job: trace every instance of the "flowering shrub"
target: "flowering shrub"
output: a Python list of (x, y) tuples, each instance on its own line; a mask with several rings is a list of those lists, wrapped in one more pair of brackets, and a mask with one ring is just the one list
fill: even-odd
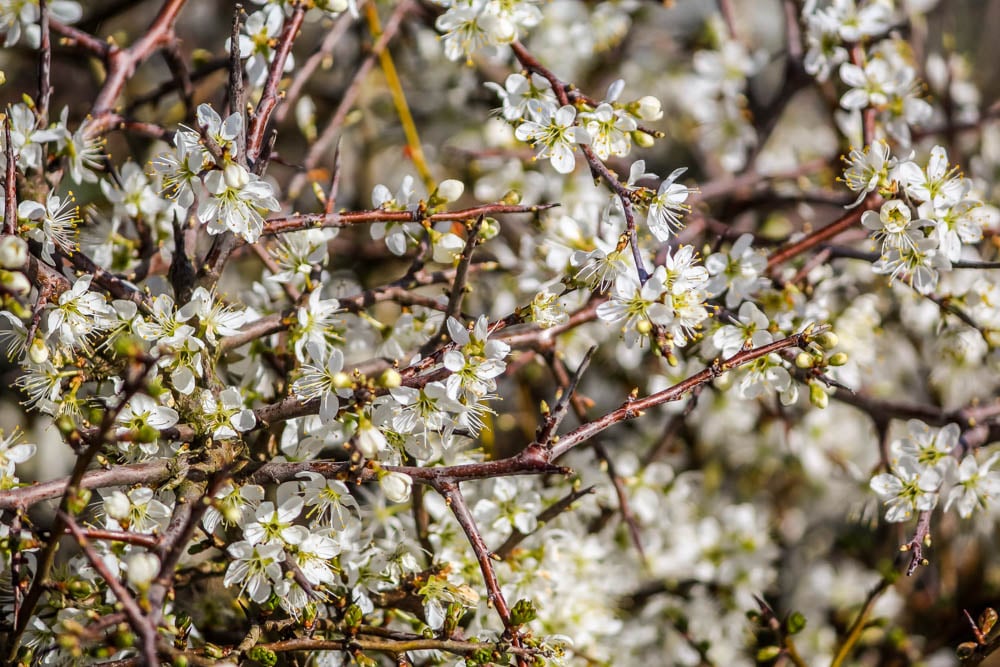
[[(246, 8), (178, 0), (91, 8), (68, 0), (0, 2), (6, 106), (0, 140), (0, 332), (22, 417), (0, 437), (0, 647), (2, 664), (551, 665), (955, 664), (978, 664), (996, 649), (997, 565), (991, 549), (999, 496), (1000, 284), (995, 177), (999, 169), (997, 105), (983, 105), (967, 55), (941, 46), (927, 32), (951, 3), (858, 0), (652, 4), (629, 2), (258, 0)], [(80, 83), (82, 61), (92, 65), (96, 93)], [(757, 12), (774, 12), (759, 31), (748, 20)]]

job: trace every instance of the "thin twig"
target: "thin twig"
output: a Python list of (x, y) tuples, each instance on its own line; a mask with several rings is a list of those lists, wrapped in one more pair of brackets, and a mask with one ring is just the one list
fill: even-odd
[(141, 651), (147, 665), (155, 665), (159, 663), (157, 656), (155, 626), (145, 617), (136, 600), (121, 583), (118, 576), (111, 572), (102, 557), (95, 552), (83, 531), (69, 513), (61, 510), (57, 513), (57, 517), (65, 526), (66, 530), (72, 534), (92, 566), (101, 576), (121, 605), (133, 629), (141, 640)]

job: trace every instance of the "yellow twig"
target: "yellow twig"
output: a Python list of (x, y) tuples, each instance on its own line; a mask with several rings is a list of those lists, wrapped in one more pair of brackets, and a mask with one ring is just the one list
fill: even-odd
[[(379, 55), (380, 65), (383, 71), (407, 141), (411, 158), (429, 193), (433, 192), (437, 186), (426, 162), (416, 127), (414, 122), (399, 78), (389, 48), (385, 48)], [(381, 25), (374, 2), (367, 2), (364, 8), (366, 19), (373, 38), (377, 40), (383, 31)]]
[(886, 591), (891, 583), (888, 577), (883, 577), (869, 593), (863, 606), (844, 639), (831, 663), (831, 667), (840, 667), (849, 654), (860, 637), (865, 627), (867, 619), (879, 597)]

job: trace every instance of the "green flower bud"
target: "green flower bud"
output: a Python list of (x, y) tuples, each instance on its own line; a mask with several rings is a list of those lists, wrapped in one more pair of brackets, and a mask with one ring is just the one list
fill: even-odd
[(833, 331), (826, 331), (818, 336), (815, 340), (817, 344), (826, 349), (831, 349), (837, 346), (839, 342), (839, 338)]
[(832, 366), (842, 366), (847, 363), (848, 359), (848, 355), (842, 351), (830, 356), (827, 363)]
[(503, 204), (511, 206), (520, 204), (521, 199), (521, 195), (518, 191), (514, 190), (510, 190), (505, 193), (501, 199), (501, 201)]
[(634, 143), (641, 148), (650, 148), (654, 146), (656, 138), (645, 132), (637, 130), (631, 133), (631, 136)]
[(496, 219), (487, 217), (483, 221), (479, 230), (479, 238), (483, 241), (487, 241), (497, 236), (500, 231), (500, 224)]
[(815, 361), (814, 356), (806, 352), (800, 352), (795, 359), (795, 366), (801, 369), (808, 369), (814, 367)]
[(818, 408), (823, 409), (827, 407), (829, 401), (829, 397), (822, 385), (818, 383), (810, 383), (810, 400), (813, 405)]

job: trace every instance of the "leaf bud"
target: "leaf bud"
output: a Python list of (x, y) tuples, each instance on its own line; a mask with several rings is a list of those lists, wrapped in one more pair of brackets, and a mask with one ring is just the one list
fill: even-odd
[(802, 631), (806, 626), (806, 617), (801, 613), (795, 610), (788, 618), (786, 622), (787, 633), (793, 635)]
[(756, 657), (758, 662), (767, 662), (776, 658), (781, 652), (781, 648), (777, 646), (767, 646), (758, 650)]
[(359, 628), (362, 623), (364, 614), (360, 607), (356, 604), (351, 604), (346, 610), (344, 616), (344, 620), (346, 627), (353, 629)]
[(957, 657), (963, 660), (972, 657), (977, 648), (977, 644), (974, 642), (964, 642), (957, 647), (956, 652)]
[(209, 657), (215, 659), (221, 659), (224, 657), (224, 653), (223, 649), (219, 646), (209, 642), (207, 642), (203, 648), (204, 653)]
[(248, 658), (265, 666), (266, 667), (272, 667), (277, 664), (277, 655), (275, 652), (260, 646), (253, 646), (247, 653)]
[(992, 608), (986, 608), (980, 615), (978, 619), (978, 623), (980, 630), (985, 634), (989, 634), (998, 621), (998, 613)]
[(537, 617), (537, 613), (531, 601), (524, 599), (517, 601), (511, 610), (511, 624), (519, 626), (529, 623)]

